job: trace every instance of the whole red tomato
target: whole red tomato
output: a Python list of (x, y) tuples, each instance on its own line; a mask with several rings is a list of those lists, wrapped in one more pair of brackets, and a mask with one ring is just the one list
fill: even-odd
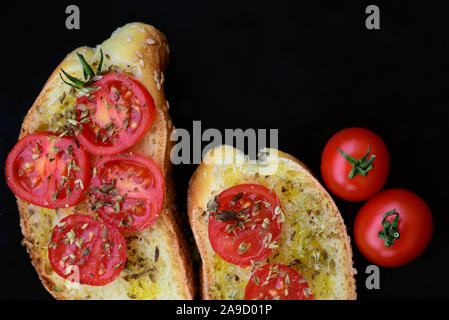
[(396, 267), (404, 265), (408, 263), (417, 257), (425, 250), (431, 239), (433, 231), (433, 220), (431, 212), (429, 208), (421, 198), (412, 192), (402, 189), (390, 189), (380, 193), (365, 203), (356, 216), (354, 227), (354, 236), (357, 246), (363, 255), (372, 262), (378, 265), (388, 267)]
[(338, 197), (345, 200), (354, 201), (360, 201), (365, 200), (371, 197), (381, 190), (387, 179), (390, 166), (390, 160), (389, 153), (385, 144), (381, 138), (375, 133), (367, 129), (359, 128), (347, 128), (336, 133), (327, 143), (322, 153), (321, 166), (321, 172), (323, 180), (329, 190)]

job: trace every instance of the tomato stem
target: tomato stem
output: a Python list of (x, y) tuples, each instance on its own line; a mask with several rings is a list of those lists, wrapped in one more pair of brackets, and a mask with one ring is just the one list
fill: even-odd
[[(384, 240), (384, 243), (385, 247), (391, 247), (394, 243), (394, 242), (400, 238), (400, 236), (399, 232), (397, 228), (398, 228), (399, 213), (394, 209), (390, 211), (383, 214), (382, 224), (383, 230), (381, 230), (378, 234), (379, 238)], [(395, 219), (394, 220), (390, 222), (386, 220), (386, 216), (387, 217), (391, 215), (396, 215)]]
[(370, 154), (371, 143), (369, 141), (369, 146), (367, 151), (365, 155), (361, 158), (357, 159), (342, 151), (340, 148), (336, 147), (336, 148), (345, 159), (352, 165), (352, 169), (348, 175), (348, 177), (352, 179), (353, 178), (359, 174), (363, 175), (361, 176), (366, 176), (370, 170), (374, 167), (373, 164), (373, 160), (377, 157), (374, 155), (370, 155), (372, 156), (368, 159), (367, 159), (369, 154)]

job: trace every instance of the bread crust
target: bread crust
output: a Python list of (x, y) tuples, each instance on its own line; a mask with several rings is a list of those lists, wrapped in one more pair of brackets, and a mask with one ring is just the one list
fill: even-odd
[[(129, 56), (135, 55), (138, 60), (121, 62), (128, 71), (127, 67), (136, 72), (139, 79), (149, 91), (154, 100), (156, 111), (156, 117), (152, 128), (130, 151), (150, 157), (157, 163), (166, 180), (166, 193), (164, 206), (154, 227), (163, 229), (169, 242), (168, 246), (172, 248), (170, 261), (175, 267), (177, 274), (173, 275), (173, 279), (180, 279), (179, 290), (183, 299), (194, 299), (196, 289), (190, 254), (180, 225), (175, 200), (174, 184), (171, 176), (172, 168), (170, 157), (170, 151), (173, 144), (170, 140), (170, 135), (174, 129), (171, 118), (168, 112), (168, 103), (165, 98), (163, 86), (163, 71), (167, 65), (169, 56), (169, 51), (166, 38), (161, 32), (152, 26), (141, 23), (131, 23), (117, 29), (108, 40), (99, 45), (103, 50), (107, 59), (110, 59), (113, 66), (115, 57), (108, 55), (115, 50), (122, 56), (118, 59), (125, 59)], [(22, 124), (19, 139), (28, 134), (39, 131), (40, 123), (51, 93), (60, 82), (59, 75), (61, 68), (67, 70), (75, 56), (75, 52), (80, 52), (88, 56), (93, 53), (93, 49), (82, 47), (69, 54), (53, 72), (27, 114)], [(17, 198), (20, 215), (20, 223), (26, 246), (32, 262), (45, 288), (57, 299), (67, 299), (67, 294), (56, 291), (53, 279), (49, 277), (42, 259), (33, 249), (33, 237), (30, 216), (33, 209), (33, 205), (21, 199)], [(58, 210), (58, 216), (73, 213), (76, 207), (71, 207)], [(148, 228), (139, 232), (141, 237), (145, 237)], [(129, 49), (125, 45), (130, 42)], [(130, 50), (137, 50), (131, 54)], [(93, 163), (95, 157), (91, 157)]]
[[(214, 164), (207, 164), (202, 161), (190, 179), (187, 198), (188, 214), (189, 220), (202, 260), (200, 279), (200, 285), (201, 297), (206, 300), (213, 299), (208, 288), (212, 285), (213, 271), (211, 257), (212, 257), (207, 228), (202, 227), (199, 218), (201, 211), (197, 208), (204, 208), (204, 204), (202, 200), (203, 195), (208, 193), (212, 183), (211, 179), (205, 179), (207, 172), (213, 168)], [(273, 151), (277, 152), (279, 158), (284, 158), (294, 162), (307, 172), (312, 178), (314, 185), (324, 198), (329, 199), (332, 206), (331, 211), (333, 216), (337, 217), (339, 221), (338, 226), (338, 234), (342, 237), (342, 241), (344, 245), (344, 257), (343, 261), (345, 272), (346, 285), (345, 290), (345, 299), (350, 300), (356, 299), (356, 286), (354, 277), (355, 271), (353, 267), (353, 256), (350, 241), (345, 224), (335, 203), (332, 198), (312, 173), (309, 168), (296, 158), (288, 154), (278, 150), (268, 149), (269, 152)]]

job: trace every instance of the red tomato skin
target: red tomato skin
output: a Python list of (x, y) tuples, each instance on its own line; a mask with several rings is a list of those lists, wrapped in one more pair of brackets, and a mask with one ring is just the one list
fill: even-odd
[[(269, 292), (274, 289), (277, 289), (278, 296), (279, 300), (313, 300), (314, 296), (310, 293), (306, 297), (305, 290), (309, 289), (308, 283), (302, 281), (303, 277), (294, 269), (286, 265), (276, 264), (266, 264), (255, 271), (250, 278), (245, 289), (245, 300), (251, 300), (255, 299), (262, 300), (268, 299), (269, 300), (274, 300), (274, 298)], [(270, 280), (268, 284), (262, 285), (268, 276), (270, 266), (277, 266), (279, 271), (288, 275), (290, 280), (288, 285), (284, 282), (284, 286), (289, 286), (288, 295), (285, 295), (284, 288), (276, 288), (280, 279), (285, 280), (285, 276), (281, 277), (279, 276)], [(256, 274), (259, 280), (259, 285), (256, 285), (254, 278)]]
[[(380, 193), (365, 203), (356, 216), (354, 227), (354, 236), (356, 244), (361, 252), (367, 259), (376, 264), (385, 267), (397, 267), (405, 265), (419, 256), (427, 247), (432, 237), (433, 229), (433, 218), (430, 210), (426, 203), (418, 196), (412, 192), (402, 189), (389, 189)], [(378, 234), (382, 229), (382, 218), (384, 213), (392, 210), (396, 209), (399, 214), (399, 221), (398, 230), (400, 234), (400, 239), (396, 240), (391, 247), (385, 247), (384, 240), (379, 238)]]
[[(165, 196), (165, 181), (163, 175), (158, 166), (153, 160), (145, 156), (134, 153), (130, 153), (125, 155), (116, 155), (103, 157), (98, 159), (95, 165), (96, 168), (104, 168), (117, 161), (134, 164), (145, 167), (152, 175), (154, 189), (150, 190), (152, 194), (148, 194), (148, 199), (144, 198), (142, 199), (146, 202), (152, 200), (155, 202), (154, 211), (151, 212), (151, 209), (147, 209), (144, 216), (141, 216), (139, 220), (135, 218), (134, 222), (130, 227), (118, 226), (111, 217), (102, 209), (104, 208), (99, 209), (99, 215), (104, 221), (106, 223), (122, 231), (129, 232), (134, 232), (142, 230), (150, 226), (156, 222), (163, 207)], [(99, 187), (101, 184), (101, 172), (96, 176), (92, 176), (90, 185)], [(141, 199), (137, 197), (129, 196), (128, 199)], [(147, 204), (147, 208), (154, 207)], [(100, 172), (103, 169), (99, 169)]]
[[(45, 195), (32, 193), (15, 181), (15, 160), (25, 149), (27, 143), (33, 143), (37, 140), (42, 140), (47, 143), (48, 138), (57, 137), (53, 132), (40, 132), (27, 135), (18, 141), (8, 155), (5, 166), (5, 175), (8, 187), (12, 190), (15, 195), (21, 199), (39, 206), (51, 209), (62, 208), (66, 206), (72, 206), (82, 201), (85, 197), (82, 189), (74, 190), (70, 199), (66, 201), (58, 199), (55, 201), (50, 201), (46, 193)], [(79, 178), (84, 186), (87, 186), (90, 177), (89, 173), (90, 169), (90, 162), (88, 154), (81, 148), (74, 147), (74, 152), (77, 156), (77, 165), (82, 168), (82, 173)], [(66, 143), (71, 139), (67, 137), (57, 138), (62, 143)], [(75, 145), (72, 140), (72, 145)]]
[[(384, 185), (388, 177), (390, 166), (390, 158), (388, 150), (382, 139), (375, 132), (362, 128), (347, 128), (336, 133), (327, 143), (323, 151), (321, 159), (321, 174), (325, 184), (330, 191), (339, 198), (350, 201), (360, 201), (368, 199), (380, 191)], [(373, 167), (366, 176), (358, 175), (351, 179), (348, 176), (353, 166), (343, 157), (337, 149), (337, 147), (346, 153), (358, 159), (364, 156), (368, 149), (369, 143), (371, 143), (371, 151), (369, 156), (374, 154), (376, 157), (373, 162)]]
[[(154, 101), (151, 95), (144, 85), (134, 78), (118, 73), (112, 73), (104, 76), (99, 80), (95, 82), (90, 86), (101, 88), (91, 94), (93, 95), (103, 95), (104, 91), (103, 86), (107, 86), (109, 81), (122, 81), (127, 83), (131, 87), (135, 89), (139, 98), (142, 102), (145, 101), (147, 107), (141, 108), (142, 112), (142, 117), (134, 133), (129, 136), (125, 136), (121, 130), (118, 134), (123, 137), (119, 144), (111, 146), (104, 146), (91, 140), (93, 139), (85, 130), (81, 130), (77, 137), (81, 145), (89, 152), (95, 155), (113, 155), (124, 151), (135, 144), (149, 131), (153, 124), (155, 117), (155, 108)], [(90, 99), (85, 96), (82, 96), (76, 100), (76, 105), (85, 104)], [(88, 125), (82, 125), (83, 128)]]
[[(62, 228), (73, 228), (77, 225), (76, 229), (80, 230), (80, 226), (87, 223), (86, 234), (92, 226), (98, 229), (104, 226), (107, 231), (108, 242), (113, 244), (110, 248), (112, 251), (111, 258), (106, 261), (104, 260), (106, 256), (102, 250), (104, 250), (102, 246), (97, 243), (102, 235), (94, 234), (94, 241), (87, 245), (88, 237), (85, 237), (86, 241), (83, 245), (90, 248), (90, 253), (87, 259), (87, 263), (83, 263), (79, 265), (78, 279), (72, 279), (71, 274), (66, 275), (64, 271), (66, 269), (60, 263), (60, 258), (68, 253), (59, 246), (53, 247), (49, 246), (48, 255), (51, 267), (58, 275), (73, 282), (94, 286), (103, 286), (115, 280), (119, 275), (125, 265), (126, 257), (126, 242), (124, 236), (115, 228), (104, 223), (90, 215), (74, 213), (65, 217), (58, 223), (68, 223)], [(57, 225), (53, 228), (51, 242), (57, 244), (65, 233), (60, 231)], [(106, 272), (101, 275), (97, 275), (98, 265), (101, 261), (105, 261)], [(89, 273), (95, 273), (96, 276), (89, 276)], [(72, 249), (77, 245), (71, 244)]]
[[(227, 237), (230, 233), (223, 231), (228, 223), (219, 221), (212, 216), (212, 213), (209, 213), (209, 223), (208, 230), (210, 243), (214, 251), (224, 260), (230, 263), (244, 267), (251, 266), (251, 260), (260, 261), (268, 257), (274, 249), (266, 248), (262, 245), (265, 234), (260, 234), (260, 230), (255, 229), (251, 231), (247, 228), (243, 231), (239, 232), (238, 238), (234, 241)], [(268, 209), (274, 211), (276, 207), (282, 208), (278, 196), (271, 190), (261, 185), (255, 184), (241, 184), (229, 188), (221, 192), (218, 196), (219, 199), (226, 198), (230, 199), (234, 195), (243, 192), (249, 193), (264, 197), (271, 205)], [(268, 231), (272, 234), (272, 241), (277, 241), (280, 236), (282, 226), (282, 222), (277, 222), (271, 221)], [(255, 241), (248, 251), (241, 255), (236, 252), (235, 249), (241, 241)], [(220, 207), (225, 206), (221, 202)]]

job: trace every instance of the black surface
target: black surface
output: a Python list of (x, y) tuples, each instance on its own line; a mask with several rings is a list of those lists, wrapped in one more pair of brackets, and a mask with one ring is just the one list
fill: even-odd
[[(337, 2), (306, 4), (299, 1), (248, 2), (238, 1), (165, 1), (157, 1), (79, 2), (81, 13), (81, 30), (66, 30), (65, 25), (65, 6), (77, 2), (37, 3), (10, 2), (1, 4), (1, 80), (0, 166), (4, 167), (5, 157), (15, 142), (24, 116), (52, 71), (68, 52), (82, 45), (95, 45), (108, 37), (113, 30), (127, 22), (140, 21), (155, 25), (167, 36), (171, 50), (170, 64), (166, 72), (166, 94), (171, 106), (171, 114), (177, 127), (192, 130), (192, 120), (201, 120), (203, 128), (279, 128), (279, 149), (298, 157), (319, 175), (320, 154), (325, 143), (332, 134), (345, 127), (358, 126), (369, 128), (381, 135), (389, 147), (392, 161), (391, 171), (386, 188), (401, 187), (416, 192), (429, 204), (435, 218), (435, 232), (429, 247), (421, 257), (404, 267), (393, 269), (381, 268), (381, 289), (368, 291), (365, 287), (365, 268), (368, 264), (354, 245), (355, 266), (360, 273), (357, 277), (358, 297), (362, 299), (448, 298), (449, 279), (447, 270), (448, 258), (449, 216), (443, 205), (449, 194), (447, 185), (448, 97), (448, 82), (449, 40), (446, 8), (423, 1), (393, 2)], [(0, 180), (0, 298), (51, 299), (42, 286), (20, 241), (19, 219), (13, 195), (7, 188), (2, 170)], [(194, 164), (175, 166), (174, 175), (180, 209), (185, 214), (185, 200), (188, 181), (195, 168)], [(370, 31), (365, 28), (365, 7), (369, 4), (379, 4), (381, 12), (381, 30)], [(336, 200), (351, 234), (353, 218), (361, 204)]]

